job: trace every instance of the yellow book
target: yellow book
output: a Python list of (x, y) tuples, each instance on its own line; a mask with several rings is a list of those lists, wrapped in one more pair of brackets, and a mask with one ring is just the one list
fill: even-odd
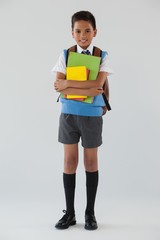
[[(87, 80), (89, 72), (87, 68), (85, 67), (87, 66), (75, 66), (71, 67), (66, 67), (66, 79), (69, 80), (85, 81)], [(67, 99), (82, 99), (87, 98), (87, 96), (73, 95), (68, 95), (67, 93)]]

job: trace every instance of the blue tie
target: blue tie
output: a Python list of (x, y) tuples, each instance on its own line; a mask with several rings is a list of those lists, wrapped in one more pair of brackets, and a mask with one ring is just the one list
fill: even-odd
[(84, 49), (81, 53), (83, 54), (90, 55), (91, 55), (90, 51), (88, 50), (85, 51)]

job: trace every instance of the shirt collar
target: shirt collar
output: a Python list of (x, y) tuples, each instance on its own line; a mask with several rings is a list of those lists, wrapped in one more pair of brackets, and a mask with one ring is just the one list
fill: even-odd
[[(85, 51), (88, 50), (89, 50), (92, 55), (93, 49), (93, 45), (92, 44), (86, 49), (85, 50)], [(78, 44), (77, 46), (77, 52), (80, 53), (83, 51), (84, 51), (84, 48), (83, 50)]]

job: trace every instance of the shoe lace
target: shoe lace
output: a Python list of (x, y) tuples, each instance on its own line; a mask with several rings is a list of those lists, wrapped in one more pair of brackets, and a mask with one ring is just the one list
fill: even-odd
[(96, 224), (96, 219), (94, 215), (94, 214), (91, 213), (86, 215), (86, 220), (87, 218), (88, 222), (95, 222)]
[(61, 211), (64, 213), (65, 213), (62, 218), (62, 220), (67, 220), (69, 214), (68, 213), (66, 210)]

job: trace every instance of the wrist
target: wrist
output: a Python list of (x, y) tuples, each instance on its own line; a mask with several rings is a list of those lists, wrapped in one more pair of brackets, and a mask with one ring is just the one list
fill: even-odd
[(66, 85), (65, 83), (65, 88), (67, 88), (72, 87), (70, 85), (70, 81), (67, 80), (65, 81)]

